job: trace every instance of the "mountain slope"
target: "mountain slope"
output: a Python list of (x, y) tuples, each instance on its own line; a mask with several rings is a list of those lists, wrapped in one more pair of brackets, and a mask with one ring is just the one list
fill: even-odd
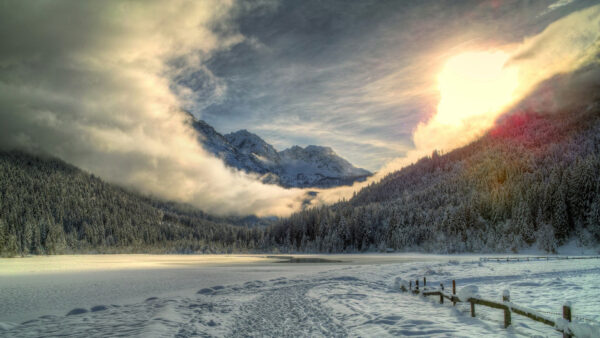
[(466, 146), (443, 155), (436, 153), (392, 174), (360, 191), (350, 201), (297, 213), (270, 229), (271, 240), (284, 248), (290, 246), (296, 250), (341, 252), (392, 248), (393, 250), (415, 248), (436, 252), (495, 251), (517, 250), (533, 245), (550, 252), (573, 237), (583, 245), (597, 245), (600, 240), (600, 138), (600, 104), (595, 104), (554, 114), (522, 113), (507, 117), (482, 138)]
[(148, 198), (107, 183), (96, 177), (57, 159), (39, 157), (15, 151), (0, 153), (0, 255), (69, 253), (74, 252), (224, 252), (252, 250), (258, 246), (262, 235), (262, 230), (233, 226), (226, 220), (208, 216), (199, 210)]
[(369, 171), (356, 167), (336, 154), (331, 148), (311, 145), (304, 148), (297, 146), (279, 152), (257, 135), (244, 130), (222, 135), (204, 121), (198, 120), (190, 116), (192, 125), (199, 135), (199, 141), (205, 149), (223, 160), (227, 165), (247, 172), (259, 174), (263, 182), (277, 184), (286, 187), (330, 187), (342, 185), (349, 185), (357, 181), (362, 181), (372, 174)]

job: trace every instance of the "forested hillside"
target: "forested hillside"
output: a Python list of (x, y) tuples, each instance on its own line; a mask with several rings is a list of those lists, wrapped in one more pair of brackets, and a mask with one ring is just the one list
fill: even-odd
[(263, 234), (262, 229), (233, 226), (224, 219), (207, 216), (203, 212), (173, 203), (166, 203), (139, 195), (107, 183), (94, 176), (56, 159), (44, 158), (14, 151), (0, 153), (0, 255), (7, 256), (22, 254), (44, 254), (80, 252), (225, 252), (253, 250), (264, 245), (261, 241)]
[(532, 245), (551, 252), (573, 237), (583, 246), (597, 246), (600, 240), (600, 105), (596, 104), (574, 111), (552, 114), (520, 113), (507, 117), (480, 139), (466, 146), (445, 154), (434, 153), (360, 191), (349, 201), (302, 211), (271, 226), (246, 226), (261, 223), (257, 218), (215, 217), (191, 207), (147, 197), (113, 185), (59, 160), (31, 155), (16, 151), (0, 153), (0, 254), (6, 256), (25, 254), (45, 254), (79, 252), (236, 252), (259, 251), (308, 252), (355, 252), (393, 249), (441, 252), (481, 252), (516, 251)]
[(381, 181), (358, 192), (350, 201), (300, 212), (274, 226), (269, 230), (271, 239), (281, 247), (302, 251), (338, 252), (390, 249), (412, 249), (440, 252), (463, 252), (516, 251), (533, 245), (551, 252), (571, 238), (575, 238), (583, 245), (596, 245), (600, 240), (600, 106), (596, 104), (587, 107), (553, 114), (518, 113), (506, 118), (479, 140), (467, 146), (442, 155), (435, 153), (402, 170), (390, 174)]

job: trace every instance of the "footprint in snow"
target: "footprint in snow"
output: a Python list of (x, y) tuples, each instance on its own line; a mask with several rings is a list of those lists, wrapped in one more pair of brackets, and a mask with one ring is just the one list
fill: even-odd
[(92, 313), (93, 312), (97, 312), (102, 311), (109, 309), (105, 306), (103, 305), (99, 305), (95, 306), (90, 309)]
[(76, 308), (68, 312), (66, 316), (78, 315), (89, 312), (88, 311), (88, 310), (81, 308)]
[(359, 281), (361, 280), (355, 277), (349, 276), (341, 276), (339, 277), (335, 277), (330, 279), (330, 280), (337, 281)]

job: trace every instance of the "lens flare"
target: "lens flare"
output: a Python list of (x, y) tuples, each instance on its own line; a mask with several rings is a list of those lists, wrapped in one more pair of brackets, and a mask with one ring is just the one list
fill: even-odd
[(438, 86), (441, 97), (435, 117), (436, 122), (446, 125), (459, 125), (472, 118), (491, 114), (494, 116), (489, 116), (492, 120), (496, 118), (496, 114), (502, 112), (514, 99), (514, 93), (518, 86), (518, 71), (512, 67), (504, 67), (510, 55), (501, 51), (495, 52), (469, 52), (455, 56), (448, 60), (438, 78)]

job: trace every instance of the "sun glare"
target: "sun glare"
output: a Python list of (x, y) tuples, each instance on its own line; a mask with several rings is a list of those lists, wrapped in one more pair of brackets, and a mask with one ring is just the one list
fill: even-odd
[(495, 120), (495, 113), (499, 113), (513, 101), (513, 95), (518, 85), (518, 75), (516, 69), (504, 66), (510, 55), (501, 51), (495, 52), (469, 52), (455, 56), (448, 60), (438, 78), (438, 84), (441, 96), (435, 120), (440, 123), (450, 125), (455, 125), (463, 123), (470, 118), (491, 114)]

